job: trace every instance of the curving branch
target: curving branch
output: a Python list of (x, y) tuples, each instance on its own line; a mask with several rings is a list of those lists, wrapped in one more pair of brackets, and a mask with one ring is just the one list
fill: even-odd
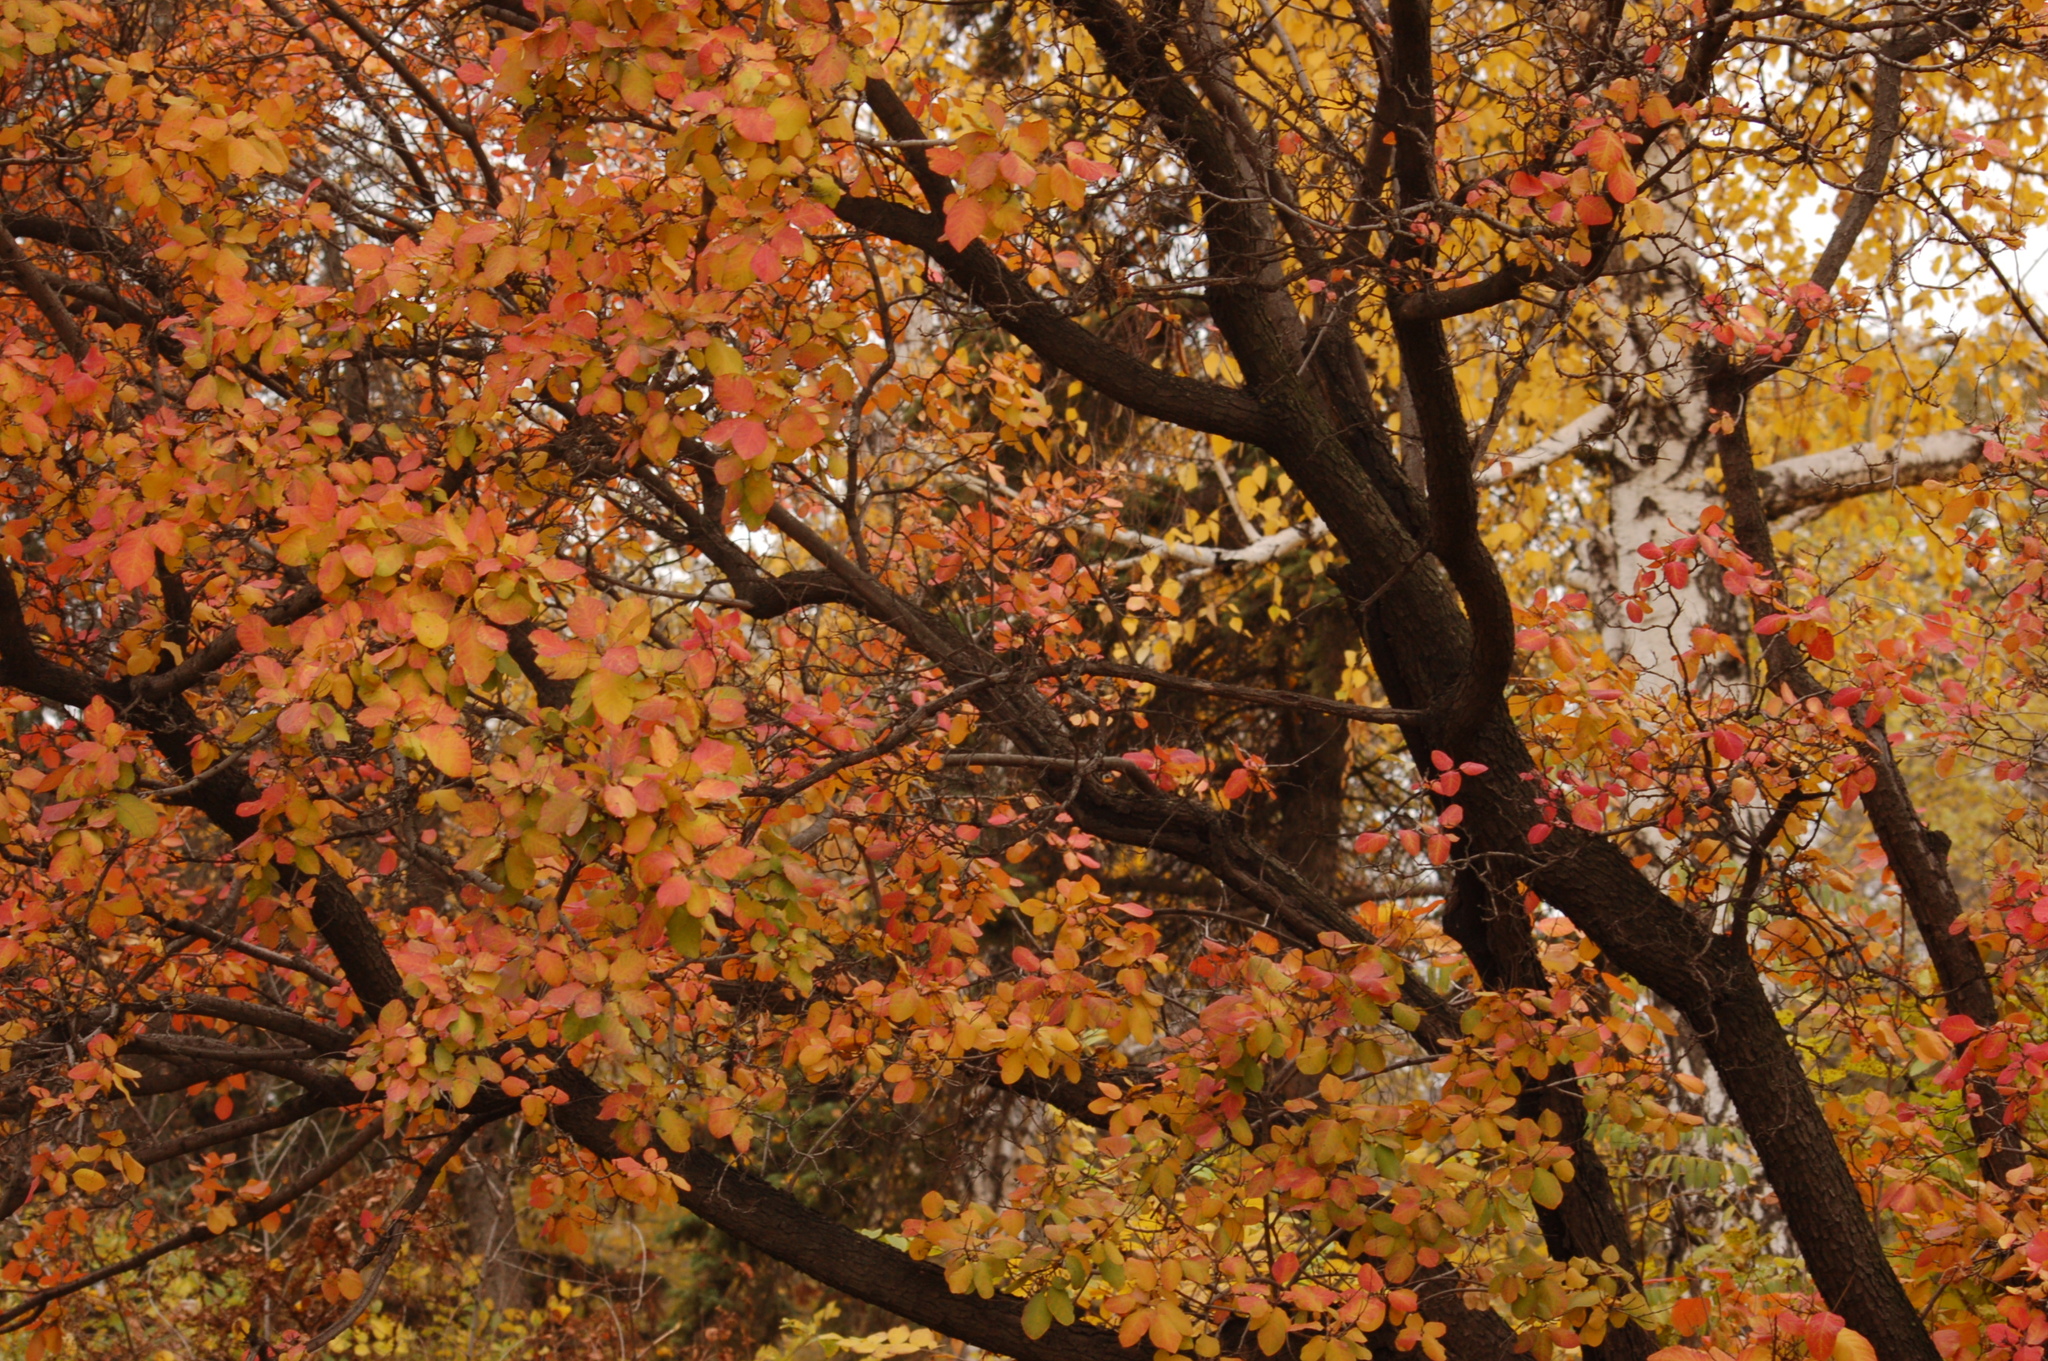
[[(933, 260), (997, 324), (1031, 348), (1041, 359), (1143, 416), (1254, 444), (1271, 434), (1259, 402), (1241, 391), (1159, 370), (1092, 333), (1062, 313), (980, 241), (959, 251), (944, 240), (943, 200), (952, 190), (951, 181), (931, 170), (921, 146), (909, 146), (903, 154), (933, 210), (923, 211), (887, 200), (848, 195), (835, 204), (834, 213), (850, 225), (919, 250)], [(927, 143), (925, 132), (887, 83), (875, 77), (865, 87), (866, 99), (887, 131), (899, 143)]]
[(190, 1156), (202, 1150), (292, 1125), (319, 1113), (337, 1108), (327, 1094), (307, 1092), (269, 1110), (231, 1119), (131, 1149), (131, 1155), (144, 1168)]
[[(1395, 307), (1393, 328), (1406, 384), (1412, 394), (1423, 446), (1430, 528), (1429, 547), (1454, 584), (1470, 623), (1471, 641), (1462, 675), (1433, 702), (1440, 746), (1458, 753), (1491, 715), (1511, 675), (1515, 657), (1513, 611), (1500, 570), (1482, 538), (1470, 427), (1466, 424), (1454, 360), (1441, 319), (1406, 317)], [(1392, 0), (1387, 11), (1391, 29), (1381, 78), (1391, 97), (1390, 115), (1395, 129), (1394, 182), (1404, 211), (1425, 213), (1438, 197), (1432, 15), (1428, 0)], [(1425, 235), (1419, 232), (1397, 237), (1394, 255), (1402, 264), (1427, 265), (1434, 255)]]

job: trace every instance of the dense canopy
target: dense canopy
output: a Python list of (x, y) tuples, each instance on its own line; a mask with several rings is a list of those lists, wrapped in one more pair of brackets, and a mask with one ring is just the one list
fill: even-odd
[(2048, 9), (1975, 0), (969, 0), (0, 0), (0, 1092), (0, 1325), (40, 1357), (536, 1356), (887, 1357), (965, 1346), (1023, 1361), (1160, 1358), (2039, 1361), (2048, 1338), (2045, 799), (2048, 341), (2027, 286), (2048, 132)]

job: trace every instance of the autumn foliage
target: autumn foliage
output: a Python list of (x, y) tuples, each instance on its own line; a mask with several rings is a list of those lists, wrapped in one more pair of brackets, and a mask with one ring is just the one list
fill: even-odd
[[(2048, 1342), (2044, 952), (2048, 952), (2048, 443), (2038, 431), (2042, 332), (2015, 251), (2040, 211), (2048, 14), (2033, 3), (1746, 6), (1723, 0), (991, 0), (966, 6), (798, 0), (0, 0), (0, 1175), (0, 1320), (26, 1355), (290, 1357), (361, 1344), (447, 1356), (747, 1356), (785, 1303), (828, 1304), (778, 1354), (904, 1356), (944, 1339), (1024, 1361), (1211, 1359), (2039, 1361)], [(926, 1331), (817, 1340), (835, 1307)], [(662, 1260), (630, 1277), (606, 1254), (629, 1239)]]

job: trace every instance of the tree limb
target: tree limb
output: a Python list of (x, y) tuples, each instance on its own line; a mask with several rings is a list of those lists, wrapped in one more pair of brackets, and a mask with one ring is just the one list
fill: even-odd
[(1922, 481), (1948, 479), (1982, 454), (1983, 436), (1970, 431), (1947, 431), (1882, 447), (1867, 442), (1782, 460), (1755, 469), (1756, 489), (1763, 514), (1772, 520), (1801, 510), (1823, 507), (1879, 491), (1916, 486)]
[(43, 315), (66, 352), (75, 360), (83, 358), (88, 350), (87, 341), (75, 317), (40, 272), (27, 258), (16, 239), (4, 224), (0, 224), (0, 263), (14, 278), (17, 285)]

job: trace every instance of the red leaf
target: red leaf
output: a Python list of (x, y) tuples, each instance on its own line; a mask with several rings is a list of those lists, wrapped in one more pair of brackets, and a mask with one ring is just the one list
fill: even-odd
[(1826, 1311), (1813, 1317), (1807, 1324), (1808, 1346), (1811, 1355), (1817, 1358), (1826, 1358), (1832, 1355), (1837, 1335), (1842, 1331), (1845, 1321), (1841, 1316)]
[(755, 405), (756, 391), (754, 382), (744, 375), (728, 374), (715, 377), (713, 381), (713, 395), (721, 407), (736, 414), (749, 413)]
[(1966, 1015), (1952, 1014), (1941, 1020), (1939, 1027), (1943, 1035), (1953, 1043), (1961, 1045), (1983, 1032), (1983, 1028), (1976, 1021)]
[(728, 445), (740, 457), (750, 460), (758, 457), (767, 450), (769, 439), (767, 427), (757, 418), (721, 420), (705, 431), (705, 439), (711, 443)]
[(1093, 181), (1106, 178), (1115, 173), (1112, 166), (1089, 159), (1085, 156), (1085, 148), (1081, 143), (1069, 141), (1065, 146), (1067, 168), (1074, 174), (1085, 181)]

